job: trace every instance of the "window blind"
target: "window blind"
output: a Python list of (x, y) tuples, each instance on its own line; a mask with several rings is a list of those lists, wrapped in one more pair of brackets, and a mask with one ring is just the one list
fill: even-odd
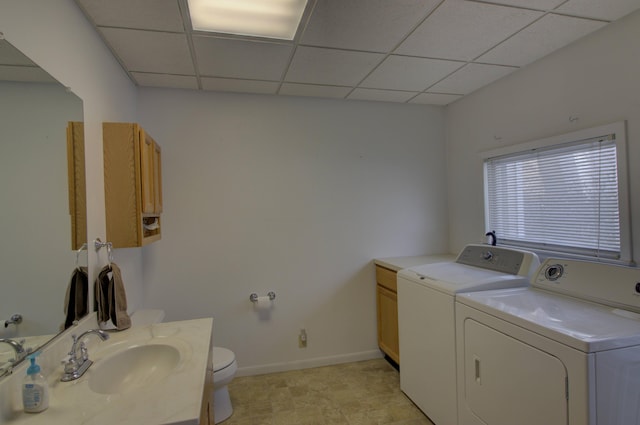
[(620, 258), (620, 223), (616, 147), (614, 134), (571, 143), (486, 159), (485, 164), (488, 226), (495, 231), (501, 243), (589, 256), (616, 259)]

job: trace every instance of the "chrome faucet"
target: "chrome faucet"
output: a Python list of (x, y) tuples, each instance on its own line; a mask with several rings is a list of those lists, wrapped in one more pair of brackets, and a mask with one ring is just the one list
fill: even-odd
[(19, 361), (23, 359), (28, 353), (29, 355), (30, 350), (24, 348), (23, 343), (24, 345), (24, 340), (19, 342), (11, 339), (0, 338), (0, 343), (5, 343), (10, 345), (14, 349), (15, 353), (15, 358), (14, 363)]
[(85, 337), (91, 334), (95, 334), (99, 336), (102, 341), (108, 340), (109, 336), (106, 332), (98, 329), (92, 329), (83, 333), (78, 337), (72, 334), (73, 342), (70, 352), (68, 353), (69, 359), (63, 362), (64, 366), (64, 373), (61, 379), (64, 382), (71, 381), (80, 378), (93, 363), (88, 357), (88, 351), (84, 342)]
[[(23, 345), (24, 340), (19, 342), (11, 339), (0, 338), (0, 343), (5, 343), (9, 345), (14, 349), (15, 353), (15, 360), (8, 360), (13, 365), (25, 358), (31, 351), (31, 349), (25, 349)], [(0, 376), (2, 376), (10, 374), (12, 370), (12, 366), (8, 366), (10, 367), (0, 369)]]
[(6, 328), (10, 325), (12, 324), (17, 325), (21, 323), (22, 323), (22, 315), (18, 314), (13, 314), (10, 319), (4, 322), (4, 327)]

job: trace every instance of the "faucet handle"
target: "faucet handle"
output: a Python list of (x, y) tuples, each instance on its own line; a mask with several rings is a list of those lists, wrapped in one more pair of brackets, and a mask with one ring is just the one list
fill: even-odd
[(71, 374), (75, 373), (78, 369), (79, 366), (76, 360), (72, 355), (68, 359), (61, 361), (64, 366), (64, 370), (65, 374)]
[(75, 357), (75, 353), (76, 345), (78, 340), (77, 335), (73, 334), (72, 336), (71, 334), (72, 340), (73, 340), (72, 345), (68, 354), (69, 357), (73, 358)]
[(80, 344), (80, 349), (81, 357), (83, 362), (88, 360), (89, 356), (88, 354), (88, 350), (84, 341), (81, 341)]

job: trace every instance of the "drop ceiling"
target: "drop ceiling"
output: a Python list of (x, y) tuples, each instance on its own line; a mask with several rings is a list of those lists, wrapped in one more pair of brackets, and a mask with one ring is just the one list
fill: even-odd
[(368, 100), (443, 105), (450, 103), (547, 55), (640, 8), (637, 0), (310, 0), (294, 41), (282, 41), (192, 31), (186, 0), (75, 0), (133, 81), (139, 86), (164, 87), (185, 89)]

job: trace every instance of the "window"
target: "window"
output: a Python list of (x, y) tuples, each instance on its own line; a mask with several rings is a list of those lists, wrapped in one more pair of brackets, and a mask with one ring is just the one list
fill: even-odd
[(624, 123), (618, 123), (528, 143), (485, 154), (485, 206), (487, 230), (495, 231), (500, 244), (519, 246), (535, 250), (550, 251), (627, 262), (631, 261)]

